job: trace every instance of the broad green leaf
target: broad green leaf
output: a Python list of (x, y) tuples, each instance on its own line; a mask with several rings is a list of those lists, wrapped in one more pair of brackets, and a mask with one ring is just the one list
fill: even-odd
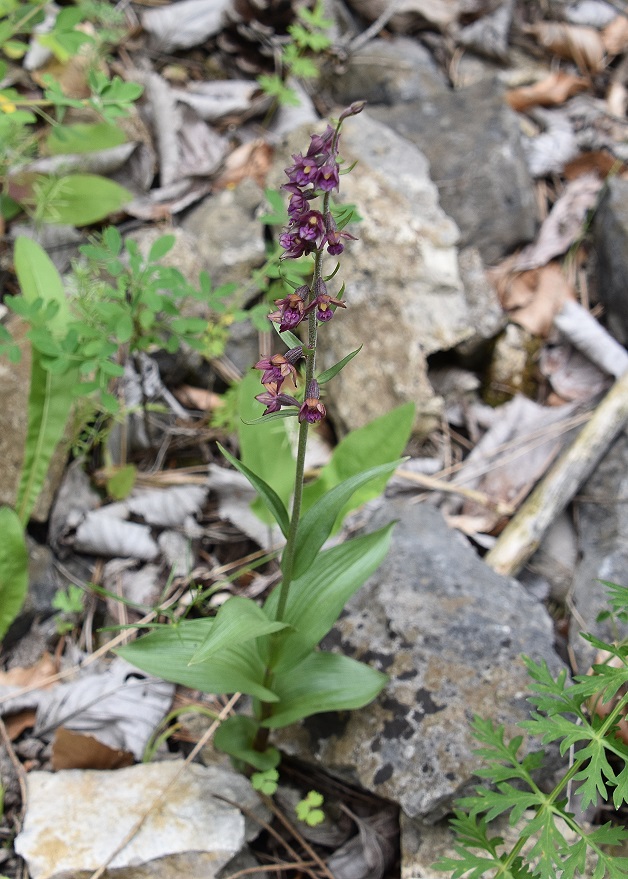
[(55, 125), (51, 130), (46, 140), (46, 149), (51, 155), (80, 154), (102, 150), (120, 145), (126, 141), (126, 137), (120, 127), (107, 122), (97, 123), (79, 123), (68, 125)]
[(315, 652), (306, 657), (300, 664), (273, 677), (273, 688), (279, 698), (272, 715), (261, 724), (269, 728), (279, 728), (293, 723), (305, 717), (322, 712), (349, 710), (360, 708), (368, 704), (381, 692), (388, 680), (387, 676), (363, 663), (342, 655), (323, 652)]
[(383, 476), (385, 480), (402, 461), (394, 461), (368, 469), (352, 477), (337, 485), (316, 501), (299, 521), (296, 537), (294, 559), (291, 572), (284, 571), (284, 575), (290, 574), (294, 577), (298, 577), (307, 571), (331, 533), (341, 511), (355, 492), (370, 481)]
[(7, 220), (11, 220), (20, 213), (22, 209), (19, 203), (9, 196), (4, 193), (0, 193), (0, 216)]
[(156, 240), (152, 245), (150, 249), (147, 261), (149, 263), (157, 262), (161, 259), (171, 250), (174, 245), (176, 240), (174, 235), (163, 235)]
[(66, 426), (75, 398), (75, 391), (79, 382), (77, 369), (70, 369), (61, 374), (55, 374), (43, 368), (39, 352), (32, 349), (31, 380), (28, 404), (27, 431), (23, 464), (16, 502), (16, 509), (22, 522), (26, 524), (44, 484), (50, 462), (57, 446), (64, 436)]
[(205, 640), (191, 658), (189, 664), (194, 665), (205, 661), (227, 646), (240, 645), (255, 638), (275, 632), (286, 628), (287, 624), (270, 620), (262, 609), (250, 599), (237, 596), (232, 596), (220, 608), (209, 631)]
[[(344, 437), (334, 450), (331, 460), (322, 470), (317, 480), (305, 486), (302, 511), (306, 512), (314, 503), (336, 485), (351, 477), (377, 465), (396, 460), (401, 456), (411, 434), (415, 412), (414, 405), (410, 403), (396, 408)], [(385, 487), (389, 475), (385, 474), (378, 479), (361, 487), (339, 512), (333, 531), (338, 530), (345, 516), (352, 510), (380, 494)]]
[[(251, 370), (240, 383), (238, 390), (239, 412), (242, 420), (238, 425), (238, 433), (241, 463), (251, 471), (259, 475), (276, 494), (286, 509), (293, 490), (296, 466), (288, 436), (285, 419), (271, 419), (253, 425), (244, 423), (259, 416), (263, 410), (255, 396), (264, 390), (260, 382), (260, 372)], [(273, 519), (262, 500), (258, 499), (252, 504), (252, 508), (262, 521), (271, 523)]]
[(217, 445), (225, 458), (240, 472), (244, 475), (262, 498), (278, 524), (284, 536), (287, 536), (289, 527), (289, 517), (286, 509), (283, 503), (274, 490), (263, 480), (219, 444)]
[(258, 724), (253, 718), (241, 715), (235, 715), (222, 722), (215, 734), (213, 742), (217, 749), (262, 771), (273, 769), (279, 764), (281, 756), (278, 750), (272, 746), (261, 752), (254, 749), (253, 745), (258, 729)]
[(114, 472), (107, 478), (106, 485), (107, 492), (110, 497), (115, 500), (122, 500), (128, 497), (134, 486), (137, 474), (137, 467), (133, 464), (128, 464), (116, 468)]
[(214, 694), (223, 694), (239, 692), (251, 695), (267, 702), (275, 702), (278, 697), (264, 685), (265, 666), (252, 640), (242, 645), (224, 647), (220, 654), (205, 662), (190, 666), (190, 660), (205, 641), (214, 621), (206, 619), (187, 620), (158, 629), (115, 651), (133, 665), (155, 676), (195, 689)]
[[(47, 471), (56, 447), (62, 438), (74, 400), (74, 392), (78, 382), (78, 371), (72, 367), (60, 375), (44, 369), (42, 362), (43, 355), (33, 347), (27, 422), (28, 422), (23, 465), (16, 503), (16, 509), (21, 521), (26, 524), (45, 481)], [(57, 307), (48, 324), (51, 334), (65, 335), (69, 319), (69, 311), (61, 279), (54, 265), (44, 250), (35, 242), (26, 238), (18, 238), (15, 247), (15, 267), (24, 300), (31, 303), (39, 299), (46, 305), (52, 303)]]
[(65, 336), (70, 318), (70, 313), (62, 280), (54, 264), (44, 249), (30, 238), (18, 237), (15, 244), (14, 255), (16, 272), (24, 300), (31, 304), (40, 298), (45, 306), (53, 302), (57, 307), (56, 314), (47, 321), (47, 326), (51, 334), (58, 336)]
[(121, 209), (124, 205), (132, 200), (132, 194), (120, 185), (103, 177), (92, 174), (69, 174), (61, 179), (40, 177), (38, 183), (38, 198), (41, 203), (41, 209), (38, 213), (38, 219), (44, 222), (82, 226), (96, 222)]
[(24, 529), (15, 511), (3, 505), (0, 509), (0, 533), (3, 537), (0, 541), (0, 643), (11, 624), (20, 611), (28, 590), (28, 554), (25, 541)]
[[(282, 621), (290, 625), (295, 631), (287, 631), (277, 638), (272, 663), (273, 669), (281, 669), (297, 663), (307, 655), (331, 629), (347, 601), (379, 566), (385, 557), (389, 548), (393, 523), (377, 531), (350, 540), (338, 546), (320, 553), (311, 567), (291, 583), (285, 610)], [(279, 586), (272, 591), (263, 608), (271, 619), (276, 614), (279, 592)]]

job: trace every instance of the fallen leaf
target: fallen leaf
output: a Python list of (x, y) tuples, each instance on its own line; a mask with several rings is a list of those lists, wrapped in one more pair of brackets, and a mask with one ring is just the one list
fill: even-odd
[(220, 395), (203, 388), (199, 388), (188, 385), (182, 385), (172, 391), (181, 404), (189, 409), (211, 412), (223, 405), (224, 401)]
[(52, 747), (51, 761), (53, 769), (57, 771), (65, 769), (88, 769), (111, 770), (133, 765), (135, 761), (133, 754), (129, 751), (111, 748), (89, 735), (83, 734), (61, 727), (56, 732)]
[(8, 736), (11, 741), (15, 741), (26, 729), (33, 728), (36, 722), (36, 711), (33, 709), (26, 709), (4, 717), (4, 723)]
[(533, 106), (541, 106), (548, 107), (562, 104), (569, 98), (578, 93), (587, 89), (588, 85), (587, 81), (581, 77), (562, 71), (556, 71), (534, 84), (509, 90), (506, 94), (506, 99), (510, 107), (515, 110), (521, 112)]
[(603, 69), (605, 61), (605, 47), (599, 32), (591, 27), (570, 24), (563, 22), (538, 22), (530, 27), (529, 31), (536, 37), (541, 46), (559, 56), (568, 60), (574, 61), (583, 73), (595, 73)]
[(566, 164), (563, 171), (564, 177), (569, 181), (573, 180), (586, 174), (593, 174), (597, 173), (601, 178), (607, 177), (610, 172), (619, 172), (627, 167), (607, 150), (601, 149), (584, 153)]
[(0, 685), (5, 686), (10, 686), (22, 688), (40, 688), (54, 686), (50, 683), (49, 678), (56, 674), (59, 669), (58, 662), (54, 659), (52, 655), (46, 652), (35, 665), (26, 668), (18, 667), (13, 668), (6, 672), (0, 671)]
[(227, 188), (233, 188), (246, 178), (252, 178), (262, 189), (266, 184), (266, 177), (270, 167), (273, 154), (273, 148), (263, 140), (259, 139), (238, 146), (225, 160), (224, 169), (214, 181), (215, 189), (219, 190)]
[(628, 91), (625, 84), (615, 79), (610, 85), (606, 97), (606, 102), (609, 113), (620, 118), (625, 117), (628, 104)]
[(602, 32), (601, 37), (604, 48), (609, 55), (616, 55), (623, 54), (628, 48), (628, 19), (623, 15), (618, 15)]
[(583, 354), (567, 343), (545, 348), (542, 352), (539, 361), (540, 372), (548, 379), (554, 392), (563, 402), (574, 401), (587, 401), (599, 393), (608, 389), (610, 382), (609, 377)]
[(536, 336), (546, 337), (551, 329), (554, 318), (567, 300), (576, 298), (573, 289), (566, 279), (559, 264), (552, 262), (542, 267), (517, 273), (513, 272), (499, 276), (499, 267), (490, 271), (489, 276), (494, 281), (503, 307), (509, 314), (509, 318)]
[(596, 204), (599, 192), (603, 184), (602, 180), (595, 174), (587, 174), (568, 183), (563, 193), (553, 206), (550, 213), (543, 223), (535, 242), (522, 250), (515, 261), (514, 270), (532, 269), (544, 265), (553, 258), (566, 252), (582, 233), (583, 227), (587, 214)]

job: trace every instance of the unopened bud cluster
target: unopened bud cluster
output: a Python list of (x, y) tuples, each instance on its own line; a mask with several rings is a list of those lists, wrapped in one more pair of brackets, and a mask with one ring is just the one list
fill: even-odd
[[(346, 308), (343, 300), (331, 296), (320, 273), (320, 258), (325, 249), (332, 255), (340, 255), (344, 249), (343, 240), (354, 239), (353, 235), (338, 229), (329, 207), (329, 194), (339, 188), (339, 174), (338, 151), (340, 127), (344, 119), (361, 111), (365, 105), (361, 102), (353, 105), (342, 113), (337, 128), (328, 127), (322, 135), (313, 135), (306, 155), (296, 154), (292, 156), (294, 164), (285, 170), (289, 181), (282, 187), (291, 195), (288, 209), (289, 223), (279, 240), (284, 252), (282, 258), (296, 258), (313, 253), (317, 258), (318, 271), (311, 286), (303, 285), (281, 299), (274, 300), (279, 309), (268, 317), (279, 325), (279, 331), (292, 330), (314, 312), (317, 321), (323, 323), (332, 319), (337, 307)], [(321, 420), (326, 414), (324, 405), (320, 400), (320, 387), (315, 379), (309, 380), (303, 404), (281, 390), (283, 382), (289, 378), (296, 388), (296, 364), (304, 354), (300, 346), (283, 354), (260, 360), (254, 367), (263, 371), (262, 380), (265, 391), (255, 398), (266, 406), (264, 415), (278, 411), (284, 406), (299, 406), (298, 420), (311, 423)], [(322, 197), (322, 210), (313, 207), (313, 201)]]

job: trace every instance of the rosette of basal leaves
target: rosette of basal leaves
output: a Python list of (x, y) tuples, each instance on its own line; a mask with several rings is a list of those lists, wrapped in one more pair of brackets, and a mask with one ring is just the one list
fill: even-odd
[[(205, 692), (226, 693), (240, 692), (254, 697), (255, 717), (233, 717), (221, 725), (215, 739), (216, 746), (260, 770), (276, 766), (280, 754), (270, 746), (259, 752), (254, 746), (259, 729), (278, 729), (315, 713), (361, 708), (380, 692), (388, 678), (365, 664), (345, 656), (316, 649), (321, 639), (330, 631), (346, 603), (383, 561), (389, 548), (393, 524), (327, 549), (322, 548), (347, 500), (366, 483), (391, 474), (400, 462), (396, 461), (375, 467), (348, 479), (317, 500), (300, 521), (291, 566), (291, 586), (281, 620), (277, 619), (281, 583), (275, 588), (261, 608), (248, 598), (232, 597), (220, 609), (214, 619), (186, 620), (154, 631), (117, 651), (128, 661), (147, 672)], [(271, 487), (223, 450), (229, 461), (248, 477), (285, 534), (288, 526), (288, 511)]]

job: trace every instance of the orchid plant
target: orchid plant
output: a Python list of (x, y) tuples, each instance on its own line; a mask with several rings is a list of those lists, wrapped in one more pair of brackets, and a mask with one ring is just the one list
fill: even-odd
[[(281, 580), (262, 606), (237, 595), (225, 601), (214, 618), (188, 619), (157, 628), (118, 651), (129, 661), (148, 672), (199, 690), (220, 694), (238, 692), (252, 696), (252, 715), (234, 715), (221, 724), (214, 744), (242, 764), (264, 772), (278, 765), (280, 752), (268, 742), (270, 732), (316, 713), (360, 708), (372, 701), (386, 684), (386, 675), (354, 659), (319, 649), (319, 642), (331, 629), (347, 601), (383, 561), (389, 548), (393, 524), (329, 548), (322, 548), (351, 496), (368, 482), (390, 476), (400, 462), (396, 461), (370, 468), (336, 485), (302, 513), (306, 446), (310, 427), (327, 416), (320, 389), (359, 352), (353, 351), (326, 372), (317, 373), (316, 362), (319, 331), (344, 307), (344, 283), (336, 296), (329, 292), (328, 283), (337, 275), (338, 266), (327, 276), (322, 269), (327, 256), (338, 257), (352, 237), (335, 218), (330, 207), (331, 193), (338, 190), (340, 178), (339, 141), (343, 121), (361, 111), (364, 103), (353, 104), (341, 114), (336, 126), (312, 136), (307, 153), (294, 155), (284, 189), (289, 195), (289, 223), (280, 238), (284, 259), (313, 258), (313, 279), (277, 301), (270, 319), (289, 350), (260, 360), (255, 368), (261, 372), (262, 391), (255, 398), (265, 406), (261, 421), (294, 416), (299, 422), (294, 491), (291, 512), (263, 477), (222, 449), (225, 458), (249, 480), (272, 514), (285, 539), (281, 562)], [(307, 325), (307, 342), (303, 342), (292, 332), (302, 323)], [(298, 367), (305, 365), (301, 392)]]

